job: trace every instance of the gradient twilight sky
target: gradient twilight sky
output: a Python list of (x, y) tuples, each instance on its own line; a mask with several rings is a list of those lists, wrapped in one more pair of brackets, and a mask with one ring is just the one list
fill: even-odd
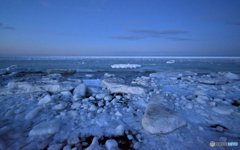
[(101, 56), (107, 56), (111, 55), (118, 56), (240, 56), (240, 0), (0, 0), (0, 54), (29, 54), (52, 55), (75, 55), (84, 56), (88, 55)]

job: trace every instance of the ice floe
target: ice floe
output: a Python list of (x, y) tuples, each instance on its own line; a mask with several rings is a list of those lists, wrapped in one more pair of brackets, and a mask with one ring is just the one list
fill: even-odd
[(61, 126), (61, 122), (58, 120), (53, 120), (49, 121), (46, 121), (42, 122), (35, 126), (33, 128), (29, 133), (29, 136), (42, 135), (54, 134), (58, 132), (59, 131)]
[(186, 121), (182, 116), (173, 111), (158, 104), (149, 104), (147, 107), (145, 112), (143, 116), (142, 123), (143, 128), (147, 131), (152, 134), (164, 134), (169, 133), (181, 127), (186, 125), (187, 122)]
[(142, 66), (138, 64), (114, 64), (110, 66), (113, 68), (118, 69), (134, 69), (139, 68)]
[(141, 87), (134, 86), (130, 86), (119, 83), (116, 83), (112, 80), (110, 80), (106, 79), (102, 81), (103, 86), (104, 86), (109, 90), (110, 90), (111, 93), (120, 93), (133, 94), (137, 94), (142, 95), (140, 94), (145, 94), (145, 89)]

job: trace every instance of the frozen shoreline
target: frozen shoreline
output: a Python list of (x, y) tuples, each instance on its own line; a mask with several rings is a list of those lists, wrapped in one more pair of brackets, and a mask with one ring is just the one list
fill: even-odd
[[(239, 75), (228, 73), (212, 73), (205, 75), (197, 75), (196, 73), (187, 71), (173, 71), (153, 73), (140, 73), (136, 75), (127, 74), (129, 75), (120, 74), (88, 73), (84, 76), (80, 76), (76, 73), (66, 75), (55, 73), (51, 74), (43, 73), (27, 73), (27, 69), (15, 67), (17, 68), (9, 68), (7, 73), (1, 72), (0, 105), (0, 137), (0, 149), (69, 149), (73, 148), (78, 149), (106, 149), (116, 146), (121, 149), (210, 149), (210, 141), (221, 142), (240, 142), (239, 138), (240, 132), (239, 123), (240, 125), (240, 82)], [(147, 115), (146, 110), (150, 111), (156, 109), (151, 107), (152, 104), (160, 108), (164, 108), (164, 112), (152, 111), (155, 116)], [(167, 113), (175, 114), (167, 118), (163, 118), (162, 113)], [(167, 131), (161, 122), (168, 122), (169, 118), (170, 119)], [(182, 118), (176, 122), (182, 122), (176, 124), (175, 115)], [(215, 147), (213, 149), (223, 149), (227, 147)], [(232, 147), (231, 148), (236, 149), (239, 147)], [(149, 118), (155, 118), (153, 121)]]

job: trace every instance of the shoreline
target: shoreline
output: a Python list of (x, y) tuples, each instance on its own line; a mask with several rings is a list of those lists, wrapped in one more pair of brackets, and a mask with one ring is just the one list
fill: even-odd
[[(133, 74), (133, 72), (109, 72), (62, 74), (57, 73), (49, 74), (46, 72), (33, 74), (25, 73), (21, 73), (21, 68), (11, 68), (8, 74), (1, 75), (0, 102), (0, 134), (3, 138), (0, 141), (1, 149), (80, 149), (103, 149), (108, 147), (124, 149), (174, 149), (178, 148), (183, 149), (189, 148), (208, 149), (211, 141), (220, 142), (240, 142), (238, 135), (240, 134), (238, 126), (240, 122), (240, 93), (240, 79), (239, 75), (231, 73), (222, 73), (198, 74), (188, 71), (174, 71), (147, 73), (143, 73)], [(159, 113), (158, 110), (164, 110)], [(167, 126), (163, 125), (168, 122)]]

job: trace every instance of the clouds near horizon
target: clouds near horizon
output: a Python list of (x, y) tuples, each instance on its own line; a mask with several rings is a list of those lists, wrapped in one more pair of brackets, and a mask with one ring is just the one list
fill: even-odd
[(11, 26), (4, 26), (1, 22), (0, 24), (0, 29), (7, 30), (15, 30), (15, 28)]
[(182, 30), (176, 29), (166, 30), (162, 30), (144, 29), (132, 29), (127, 32), (131, 35), (119, 36), (114, 36), (109, 38), (115, 39), (126, 40), (137, 40), (147, 38), (163, 38), (173, 40), (181, 40), (185, 39), (186, 40), (188, 38), (177, 37), (173, 37), (175, 36), (183, 34), (187, 34), (189, 31)]

